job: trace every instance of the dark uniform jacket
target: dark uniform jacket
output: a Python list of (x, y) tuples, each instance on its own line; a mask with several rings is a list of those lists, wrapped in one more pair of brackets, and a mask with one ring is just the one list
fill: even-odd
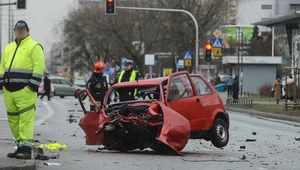
[(97, 102), (103, 102), (104, 98), (105, 95), (108, 90), (108, 86), (106, 78), (103, 74), (97, 73), (93, 73), (93, 74), (90, 78), (87, 83), (87, 89), (88, 89), (90, 93)]

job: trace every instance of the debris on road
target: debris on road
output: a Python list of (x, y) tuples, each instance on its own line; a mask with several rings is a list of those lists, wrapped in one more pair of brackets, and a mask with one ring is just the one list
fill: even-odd
[(255, 142), (257, 140), (255, 139), (246, 139), (246, 142)]
[(41, 134), (40, 133), (36, 133), (35, 136), (41, 136)]
[(245, 160), (246, 158), (246, 156), (244, 155), (240, 157), (240, 159)]
[(295, 137), (295, 140), (300, 141), (300, 137)]
[(77, 137), (76, 134), (72, 134), (74, 135), (71, 135), (71, 137)]
[(67, 120), (70, 124), (73, 123), (77, 123), (77, 120), (74, 118), (80, 118), (78, 116), (74, 116), (71, 114), (70, 113)]
[(44, 163), (44, 165), (51, 166), (61, 166), (63, 164), (57, 163)]
[(68, 150), (69, 149), (67, 145), (58, 143), (50, 143), (46, 145), (41, 144), (38, 148), (44, 149), (45, 148), (49, 150)]
[(253, 135), (257, 135), (257, 133), (256, 132), (252, 132)]
[(239, 147), (241, 148), (239, 149), (245, 149), (247, 148), (243, 145)]

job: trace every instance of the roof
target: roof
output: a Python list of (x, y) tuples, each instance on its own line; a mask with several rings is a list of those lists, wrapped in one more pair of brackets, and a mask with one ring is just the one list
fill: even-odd
[(284, 16), (279, 16), (272, 18), (266, 20), (253, 23), (251, 24), (254, 25), (268, 26), (278, 25), (282, 23), (284, 23), (292, 21), (300, 20), (300, 13), (291, 13), (293, 14), (282, 15)]
[(134, 86), (157, 86), (159, 85), (164, 81), (168, 79), (168, 77), (159, 77), (161, 78), (157, 78), (149, 79), (141, 80), (133, 82), (128, 82), (118, 83), (113, 86), (115, 88), (125, 87)]

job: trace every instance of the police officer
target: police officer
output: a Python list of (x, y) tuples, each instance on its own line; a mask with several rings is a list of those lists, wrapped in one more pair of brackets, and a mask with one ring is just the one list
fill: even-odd
[(0, 87), (3, 91), (4, 99), (6, 107), (8, 120), (11, 130), (18, 143), (18, 149), (13, 153), (9, 153), (7, 156), (11, 158), (24, 159), (31, 159), (32, 147), (33, 145), (34, 121), (36, 113), (37, 91), (45, 69), (45, 62), (43, 48), (41, 44), (31, 39), (28, 26), (26, 22), (21, 20), (16, 23), (14, 29), (14, 33), (16, 38), (15, 41), (7, 45), (2, 56), (0, 67)]
[[(141, 77), (140, 76), (138, 72), (139, 71), (133, 70), (133, 61), (128, 59), (125, 59), (124, 62), (124, 70), (120, 74), (119, 78), (118, 79), (118, 83), (125, 82), (130, 82), (139, 81), (137, 80)], [(117, 91), (117, 98), (121, 101), (133, 100), (137, 93), (137, 89), (129, 89), (131, 90), (122, 89)]]
[[(97, 103), (99, 107), (101, 107), (103, 103), (104, 97), (108, 89), (108, 86), (106, 78), (103, 74), (106, 66), (102, 61), (95, 63), (94, 67), (94, 71), (92, 75), (89, 79), (87, 83), (87, 88)], [(91, 111), (95, 111), (95, 107), (96, 108), (92, 102), (90, 100), (90, 109)]]

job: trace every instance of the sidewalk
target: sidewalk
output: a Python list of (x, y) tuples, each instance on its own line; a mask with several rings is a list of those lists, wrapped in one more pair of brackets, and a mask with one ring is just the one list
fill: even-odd
[(13, 142), (13, 138), (9, 127), (6, 118), (0, 118), (0, 170), (36, 170), (36, 164), (34, 159), (30, 160), (23, 160), (8, 158), (7, 155), (9, 152), (13, 152), (14, 150), (12, 142)]
[[(289, 121), (298, 122), (300, 123), (300, 119), (299, 117), (284, 115), (272, 113), (259, 111), (252, 109), (244, 109), (236, 108), (228, 106), (226, 106), (226, 102), (228, 97), (227, 96), (227, 92), (219, 92), (219, 94), (225, 106), (227, 111), (232, 111), (240, 113), (247, 114), (255, 116), (259, 116), (269, 118), (283, 120)], [(260, 104), (277, 104), (276, 101), (253, 101), (253, 103)]]
[(7, 153), (14, 151), (12, 144), (1, 143), (3, 142), (1, 140), (0, 145), (0, 170), (37, 170), (35, 160), (22, 160), (9, 158), (5, 155), (7, 155)]

